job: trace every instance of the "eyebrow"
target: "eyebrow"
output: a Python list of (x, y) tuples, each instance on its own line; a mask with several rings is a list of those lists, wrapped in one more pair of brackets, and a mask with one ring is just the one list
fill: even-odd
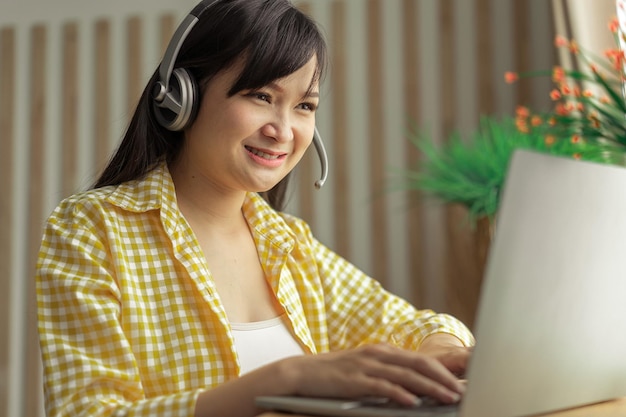
[[(310, 90), (307, 90), (302, 96), (302, 98), (319, 98), (320, 96), (319, 92)], [(269, 82), (268, 87), (272, 88), (279, 91), (280, 93), (284, 92), (284, 88), (283, 88), (275, 82)]]

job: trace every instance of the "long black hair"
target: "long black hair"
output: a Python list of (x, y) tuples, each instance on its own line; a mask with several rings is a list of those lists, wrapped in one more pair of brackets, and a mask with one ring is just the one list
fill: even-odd
[[(219, 72), (234, 64), (236, 60), (243, 58), (245, 63), (239, 77), (228, 91), (231, 96), (243, 90), (260, 88), (299, 69), (315, 56), (317, 60), (317, 68), (312, 83), (322, 80), (327, 64), (327, 47), (321, 32), (313, 20), (299, 10), (288, 0), (219, 0), (202, 15), (181, 46), (175, 67), (186, 69), (197, 81), (201, 95), (207, 83)], [(158, 67), (143, 91), (135, 111), (120, 145), (93, 187), (98, 188), (141, 178), (163, 161), (171, 162), (179, 155), (184, 139), (184, 133), (167, 130), (159, 124), (154, 114), (152, 103), (152, 88), (159, 79)], [(290, 173), (270, 190), (261, 195), (277, 210), (282, 210), (289, 181)]]

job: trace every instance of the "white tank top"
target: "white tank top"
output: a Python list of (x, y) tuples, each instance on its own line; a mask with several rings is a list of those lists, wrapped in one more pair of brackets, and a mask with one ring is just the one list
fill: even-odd
[(303, 349), (288, 329), (285, 322), (286, 317), (282, 315), (271, 319), (257, 322), (243, 323), (231, 323), (232, 332), (234, 337), (240, 364), (240, 375), (251, 371), (266, 364), (291, 356), (301, 355), (305, 353)]

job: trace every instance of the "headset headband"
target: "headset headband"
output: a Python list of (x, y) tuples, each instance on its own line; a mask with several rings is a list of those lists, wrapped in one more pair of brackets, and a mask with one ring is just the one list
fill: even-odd
[(177, 57), (181, 47), (188, 34), (198, 21), (201, 15), (219, 0), (203, 0), (188, 14), (176, 30), (169, 43), (159, 68), (159, 77), (160, 79), (158, 83), (159, 91), (154, 94), (154, 99), (159, 102), (163, 101), (169, 89), (169, 84)]

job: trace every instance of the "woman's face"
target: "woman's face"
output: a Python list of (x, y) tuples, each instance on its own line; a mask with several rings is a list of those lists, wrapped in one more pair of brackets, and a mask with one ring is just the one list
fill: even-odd
[(315, 123), (315, 111), (319, 101), (319, 84), (311, 85), (317, 63), (314, 57), (308, 63), (292, 74), (255, 90), (244, 90), (229, 97), (228, 92), (240, 73), (241, 65), (236, 65), (218, 74), (207, 84), (196, 119), (185, 133), (185, 143), (176, 167), (187, 172), (187, 178), (200, 178), (224, 191), (268, 191), (294, 168), (312, 141)]

